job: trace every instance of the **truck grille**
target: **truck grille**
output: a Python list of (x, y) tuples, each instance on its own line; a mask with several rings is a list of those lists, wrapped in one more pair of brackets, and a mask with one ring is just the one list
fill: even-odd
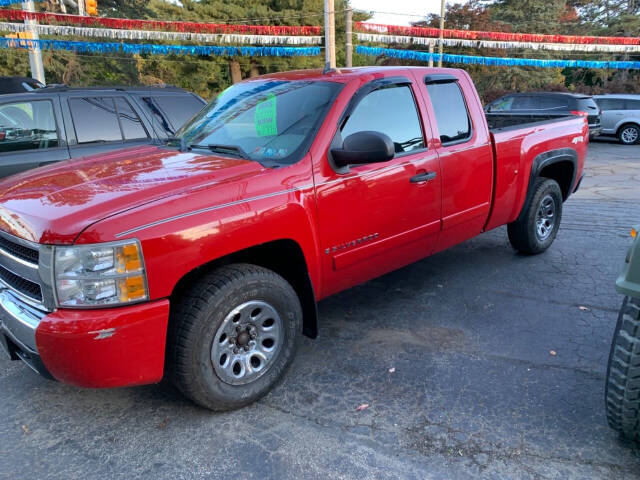
[(41, 288), (38, 284), (30, 281), (21, 277), (6, 269), (4, 266), (0, 265), (0, 278), (6, 285), (28, 297), (39, 302), (43, 300)]
[(16, 243), (12, 242), (5, 238), (0, 236), (0, 248), (17, 257), (24, 260), (32, 263), (37, 264), (39, 259), (39, 254), (38, 250), (32, 249)]
[(0, 289), (8, 289), (21, 296), (25, 302), (43, 310), (50, 310), (53, 306), (53, 295), (51, 290), (40, 277), (40, 268), (48, 268), (40, 264), (44, 258), (46, 265), (50, 262), (47, 256), (43, 257), (43, 253), (50, 255), (48, 248), (17, 237), (0, 230)]

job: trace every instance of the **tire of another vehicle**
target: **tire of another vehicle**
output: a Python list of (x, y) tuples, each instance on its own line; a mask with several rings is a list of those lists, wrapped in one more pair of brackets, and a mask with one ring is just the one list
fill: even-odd
[(275, 272), (258, 266), (246, 264), (233, 264), (216, 270), (202, 277), (188, 288), (182, 296), (173, 304), (168, 335), (167, 369), (170, 379), (183, 394), (201, 406), (216, 411), (232, 410), (254, 402), (270, 391), (279, 381), (294, 358), (302, 331), (302, 311), (299, 299), (290, 284)]
[(640, 126), (633, 124), (626, 124), (621, 127), (618, 132), (618, 137), (621, 143), (627, 145), (631, 145), (636, 144), (640, 142)]
[(553, 179), (541, 178), (533, 185), (533, 195), (517, 221), (508, 224), (508, 237), (513, 247), (521, 253), (531, 255), (541, 253), (548, 249), (555, 239), (561, 221), (563, 201), (561, 190), (557, 182)]
[(626, 297), (622, 304), (612, 342), (608, 364), (605, 388), (605, 402), (607, 419), (610, 426), (628, 438), (640, 440), (640, 299)]

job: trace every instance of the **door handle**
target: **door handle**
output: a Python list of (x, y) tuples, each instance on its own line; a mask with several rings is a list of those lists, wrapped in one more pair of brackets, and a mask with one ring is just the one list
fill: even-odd
[(425, 172), (414, 176), (410, 178), (410, 182), (412, 183), (416, 183), (427, 182), (435, 178), (437, 174), (435, 173), (437, 172)]

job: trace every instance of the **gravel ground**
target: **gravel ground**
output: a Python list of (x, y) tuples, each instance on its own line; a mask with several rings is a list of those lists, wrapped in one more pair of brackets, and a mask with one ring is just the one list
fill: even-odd
[[(567, 202), (557, 241), (547, 253), (532, 258), (518, 255), (509, 247), (504, 227), (420, 262), (327, 299), (320, 304), (321, 336), (315, 342), (305, 338), (297, 358), (282, 384), (260, 402), (234, 413), (214, 414), (188, 403), (168, 384), (113, 390), (83, 390), (40, 379), (21, 363), (0, 359), (0, 478), (69, 479), (117, 478), (190, 479), (194, 478), (449, 479), (495, 478), (516, 479), (640, 479), (640, 450), (607, 427), (604, 413), (603, 390), (608, 350), (621, 298), (613, 288), (629, 242), (629, 226), (640, 221), (640, 146), (628, 147), (604, 141), (592, 143), (582, 189)], [(356, 411), (364, 402), (370, 407)]]

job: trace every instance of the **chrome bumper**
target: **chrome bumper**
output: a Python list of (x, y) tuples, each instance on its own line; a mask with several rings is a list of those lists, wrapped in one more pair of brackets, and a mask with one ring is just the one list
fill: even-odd
[(40, 322), (47, 314), (21, 301), (17, 296), (7, 289), (0, 289), (0, 343), (12, 360), (22, 360), (31, 368), (38, 373), (46, 377), (51, 378), (38, 355), (35, 335)]

